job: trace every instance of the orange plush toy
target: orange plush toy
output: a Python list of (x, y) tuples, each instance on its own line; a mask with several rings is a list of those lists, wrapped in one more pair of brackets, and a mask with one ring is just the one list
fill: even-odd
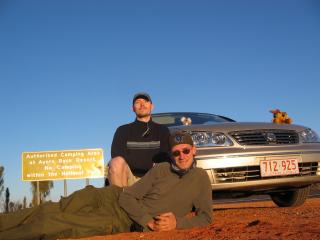
[(282, 112), (278, 109), (274, 109), (276, 110), (272, 110), (269, 112), (273, 113), (273, 118), (272, 122), (274, 123), (281, 124), (290, 124), (292, 123), (292, 119), (290, 118), (289, 117), (287, 113), (286, 112)]

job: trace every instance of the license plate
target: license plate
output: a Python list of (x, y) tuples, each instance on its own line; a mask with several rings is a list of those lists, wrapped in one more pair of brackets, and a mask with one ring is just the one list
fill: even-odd
[(298, 174), (299, 172), (298, 162), (298, 158), (292, 158), (288, 157), (290, 158), (269, 158), (271, 159), (266, 158), (265, 160), (260, 160), (260, 166), (261, 176), (263, 177), (282, 176)]

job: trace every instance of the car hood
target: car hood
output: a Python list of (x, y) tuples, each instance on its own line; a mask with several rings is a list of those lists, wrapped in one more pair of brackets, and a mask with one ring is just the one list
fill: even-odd
[(226, 133), (234, 131), (258, 130), (276, 129), (279, 130), (293, 130), (299, 132), (300, 132), (307, 128), (303, 126), (291, 124), (276, 124), (272, 123), (252, 122), (229, 122), (227, 123), (220, 123), (204, 125), (178, 126), (170, 127), (171, 132), (172, 131), (176, 130), (195, 131), (197, 130), (202, 131), (213, 131), (222, 132)]

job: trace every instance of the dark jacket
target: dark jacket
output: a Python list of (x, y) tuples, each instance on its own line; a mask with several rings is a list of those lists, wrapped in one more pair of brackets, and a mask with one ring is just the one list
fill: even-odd
[(133, 174), (140, 177), (144, 175), (153, 165), (153, 163), (158, 162), (163, 162), (168, 160), (167, 155), (169, 148), (168, 137), (169, 139), (169, 131), (167, 127), (163, 125), (156, 123), (151, 120), (147, 123), (136, 120), (129, 124), (123, 125), (118, 128), (115, 133), (114, 136), (111, 149), (111, 157), (113, 158), (119, 156), (123, 157), (128, 164)]

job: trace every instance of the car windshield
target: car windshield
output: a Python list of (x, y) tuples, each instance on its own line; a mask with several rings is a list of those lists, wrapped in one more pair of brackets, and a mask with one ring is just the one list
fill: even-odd
[(186, 125), (203, 124), (202, 125), (219, 123), (226, 122), (235, 122), (235, 121), (229, 118), (217, 115), (212, 114), (200, 113), (192, 113), (185, 112), (181, 113), (163, 113), (153, 114), (152, 117), (153, 121), (159, 123), (159, 124), (163, 124), (169, 127), (172, 126)]

